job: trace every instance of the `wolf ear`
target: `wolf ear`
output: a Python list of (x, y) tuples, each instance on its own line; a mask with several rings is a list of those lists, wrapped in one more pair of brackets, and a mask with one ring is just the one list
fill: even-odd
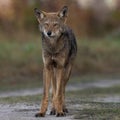
[(39, 20), (41, 20), (46, 16), (44, 12), (43, 11), (39, 11), (36, 7), (34, 10), (35, 15), (39, 22), (41, 21)]
[(68, 12), (68, 8), (69, 7), (65, 6), (58, 12), (58, 16), (64, 20), (65, 20), (66, 16), (67, 18)]

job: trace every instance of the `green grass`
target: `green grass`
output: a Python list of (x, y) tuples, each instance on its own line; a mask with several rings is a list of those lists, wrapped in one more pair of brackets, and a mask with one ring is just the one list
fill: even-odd
[(30, 96), (24, 96), (14, 97), (10, 97), (0, 98), (0, 104), (11, 104), (24, 103), (38, 103), (39, 104), (42, 97), (41, 95), (34, 95)]
[(120, 40), (116, 40), (112, 39), (113, 40), (106, 39), (102, 38), (104, 39), (93, 40), (83, 39), (85, 40), (80, 40), (78, 43), (78, 56), (76, 60), (76, 68), (83, 73), (109, 73), (116, 72), (120, 71), (120, 61), (119, 63), (120, 57)]
[(90, 96), (93, 95), (104, 95), (108, 93), (111, 94), (115, 94), (113, 95), (118, 94), (120, 93), (120, 85), (117, 86), (115, 86), (104, 88), (98, 88), (100, 87), (96, 88), (96, 87), (84, 89), (82, 90), (74, 91), (70, 92), (71, 95), (76, 96), (77, 96), (78, 92), (80, 95), (84, 95), (84, 94), (89, 96), (90, 94)]
[(42, 62), (41, 53), (41, 48), (40, 41), (35, 41), (37, 42), (31, 41), (30, 41), (26, 43), (21, 43), (13, 41), (11, 42), (7, 41), (7, 42), (0, 41), (0, 58), (1, 62), (0, 60), (1, 65), (0, 63), (1, 67), (3, 65), (2, 63), (8, 62), (14, 65), (22, 66), (23, 63), (23, 65), (25, 64), (35, 62), (39, 64), (43, 63)]
[(27, 76), (28, 77), (24, 77), (18, 76), (17, 77), (11, 78), (7, 79), (9, 78), (5, 79), (2, 79), (0, 82), (0, 92), (11, 91), (17, 90), (28, 89), (40, 88), (43, 84), (43, 82), (42, 78), (38, 77), (36, 77), (32, 78)]
[[(0, 83), (0, 91), (11, 90), (26, 88), (31, 88), (40, 86), (42, 82), (42, 72), (43, 66), (41, 54), (41, 44), (40, 37), (36, 36), (32, 36), (30, 34), (26, 37), (23, 37), (23, 35), (18, 35), (18, 37), (9, 37), (11, 38), (4, 36), (4, 37), (2, 36), (3, 41), (0, 41), (0, 74), (1, 78)], [(31, 36), (31, 38), (29, 37)], [(20, 40), (21, 38), (21, 42)]]
[(79, 113), (80, 114), (78, 114), (74, 117), (75, 119), (84, 120), (119, 120), (120, 118), (120, 110), (115, 108), (110, 109), (104, 108), (106, 109), (94, 109), (90, 110), (92, 109), (88, 109), (80, 110)]

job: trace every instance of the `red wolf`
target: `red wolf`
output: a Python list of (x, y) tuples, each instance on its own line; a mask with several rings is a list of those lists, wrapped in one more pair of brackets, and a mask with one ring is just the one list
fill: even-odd
[(73, 32), (72, 31), (66, 24), (67, 15), (68, 11), (68, 7), (66, 6), (64, 6), (59, 12), (51, 13), (47, 13), (43, 11), (40, 11), (36, 8), (34, 9), (35, 15), (39, 23), (40, 30), (42, 37), (42, 55), (44, 66), (43, 75), (44, 87), (43, 98), (42, 100), (40, 112), (35, 115), (37, 117), (44, 117), (47, 110), (48, 104), (49, 93), (50, 85), (52, 85), (52, 108), (50, 114), (51, 115), (55, 115), (59, 117), (61, 116), (65, 116), (65, 115), (68, 111), (65, 105), (65, 88), (70, 76), (73, 63), (74, 60), (76, 56), (77, 50), (76, 40)]

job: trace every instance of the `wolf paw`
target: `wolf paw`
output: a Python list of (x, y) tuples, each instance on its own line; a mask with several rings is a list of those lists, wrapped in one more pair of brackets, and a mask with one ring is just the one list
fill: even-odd
[(63, 112), (66, 113), (68, 113), (68, 109), (67, 108), (63, 108)]
[(50, 115), (55, 115), (56, 114), (56, 110), (54, 108), (50, 111)]
[(61, 113), (57, 113), (56, 116), (57, 117), (63, 117), (67, 115), (63, 112), (59, 112)]
[(45, 115), (45, 113), (39, 113), (35, 114), (35, 117), (44, 117)]

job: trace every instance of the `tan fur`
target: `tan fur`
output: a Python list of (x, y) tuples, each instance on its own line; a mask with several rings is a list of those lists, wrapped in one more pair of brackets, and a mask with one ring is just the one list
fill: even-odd
[(67, 15), (67, 7), (65, 6), (60, 12), (54, 13), (48, 13), (35, 9), (35, 14), (39, 23), (42, 36), (42, 54), (44, 65), (43, 77), (44, 83), (44, 89), (43, 98), (42, 100), (40, 112), (36, 114), (36, 117), (41, 117), (45, 115), (48, 106), (48, 102), (49, 94), (50, 84), (52, 84), (52, 106), (51, 115), (57, 114), (55, 115), (60, 116), (64, 116), (67, 111), (65, 104), (65, 88), (70, 76), (73, 63), (74, 60), (77, 52), (77, 49), (75, 37), (71, 29), (65, 24)]

